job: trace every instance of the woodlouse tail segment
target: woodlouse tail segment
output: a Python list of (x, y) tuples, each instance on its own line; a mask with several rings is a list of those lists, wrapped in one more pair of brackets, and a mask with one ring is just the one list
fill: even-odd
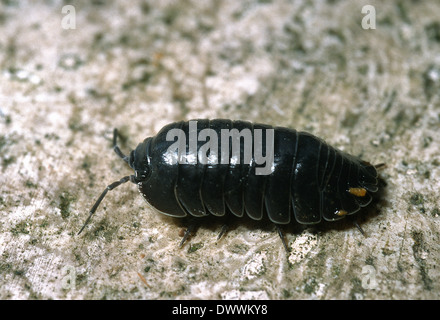
[(107, 186), (95, 203), (90, 211), (89, 216), (80, 230), (77, 235), (81, 234), (81, 233), (89, 222), (92, 216), (95, 212), (102, 201), (103, 199), (106, 195), (108, 191), (112, 190), (120, 185), (129, 181), (135, 183), (134, 176), (135, 175), (130, 175), (132, 176), (126, 176), (121, 179), (118, 181), (116, 181), (111, 184)]
[(129, 156), (126, 155), (122, 152), (117, 144), (118, 129), (114, 128), (113, 135), (113, 149), (117, 155), (121, 158), (127, 163), (129, 164)]

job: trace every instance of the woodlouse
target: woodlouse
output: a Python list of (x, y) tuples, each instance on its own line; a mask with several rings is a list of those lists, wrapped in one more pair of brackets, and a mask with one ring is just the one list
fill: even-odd
[[(134, 175), (127, 176), (107, 186), (93, 206), (85, 223), (78, 234), (82, 232), (108, 191), (128, 181), (136, 183), (144, 199), (161, 213), (180, 218), (187, 216), (194, 217), (234, 215), (240, 217), (246, 215), (255, 220), (261, 220), (265, 214), (276, 226), (288, 224), (294, 220), (301, 224), (316, 224), (322, 220), (335, 221), (354, 213), (371, 202), (371, 194), (378, 190), (378, 176), (376, 166), (332, 147), (313, 135), (291, 129), (247, 122), (221, 119), (211, 120), (201, 119), (171, 123), (162, 128), (156, 136), (147, 138), (126, 156), (121, 151), (117, 144), (117, 129), (114, 130), (113, 143), (114, 151), (135, 171)], [(192, 230), (190, 225), (182, 240), (181, 245)], [(282, 232), (278, 227), (279, 234), (283, 240)]]

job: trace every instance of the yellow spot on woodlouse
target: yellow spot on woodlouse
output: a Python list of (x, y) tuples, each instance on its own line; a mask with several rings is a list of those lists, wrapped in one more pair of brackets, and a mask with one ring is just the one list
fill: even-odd
[(349, 188), (349, 193), (354, 195), (358, 197), (364, 197), (366, 195), (367, 191), (366, 189), (362, 188)]
[(335, 212), (336, 214), (336, 215), (340, 216), (344, 216), (348, 214), (348, 212), (344, 210), (339, 210)]

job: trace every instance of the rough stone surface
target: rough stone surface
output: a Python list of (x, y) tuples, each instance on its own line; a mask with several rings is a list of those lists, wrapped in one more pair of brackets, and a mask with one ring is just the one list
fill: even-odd
[[(1, 1), (0, 11), (0, 299), (438, 299), (440, 295), (440, 204), (438, 199), (440, 170), (439, 144), (440, 110), (440, 3), (436, 1), (274, 1), (169, 1), (71, 1), (75, 9), (75, 29), (63, 29), (73, 22), (62, 1)], [(222, 225), (206, 224), (180, 249), (182, 225), (151, 210), (130, 182), (109, 193), (83, 235), (76, 236), (89, 210), (106, 185), (132, 172), (111, 150), (111, 133), (114, 126), (122, 130), (121, 148), (126, 152), (170, 122), (195, 118), (230, 118), (290, 127), (315, 133), (331, 144), (374, 163), (387, 163), (381, 174), (387, 185), (381, 198), (359, 218), (367, 237), (363, 237), (348, 221), (305, 228), (294, 226), (286, 230), (291, 253), (285, 253), (274, 227), (238, 221), (220, 241), (215, 240)], [(363, 5), (374, 5), (376, 29), (362, 29)]]

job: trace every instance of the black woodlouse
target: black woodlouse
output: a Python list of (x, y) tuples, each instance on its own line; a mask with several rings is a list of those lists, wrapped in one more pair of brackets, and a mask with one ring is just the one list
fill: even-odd
[[(201, 217), (209, 215), (220, 216), (230, 214), (240, 217), (246, 215), (255, 220), (261, 220), (265, 214), (275, 224), (282, 239), (283, 235), (278, 226), (287, 224), (295, 220), (301, 224), (316, 224), (322, 220), (335, 221), (354, 213), (371, 202), (371, 193), (378, 191), (378, 176), (376, 166), (332, 147), (313, 135), (291, 129), (247, 122), (220, 119), (212, 120), (199, 120), (171, 123), (162, 128), (156, 136), (147, 138), (126, 156), (121, 151), (117, 145), (117, 129), (114, 130), (113, 142), (114, 150), (136, 173), (108, 185), (93, 206), (87, 219), (78, 234), (82, 232), (108, 191), (128, 181), (138, 184), (139, 190), (146, 201), (160, 212), (173, 217)], [(188, 228), (181, 243), (183, 243), (192, 229)]]

